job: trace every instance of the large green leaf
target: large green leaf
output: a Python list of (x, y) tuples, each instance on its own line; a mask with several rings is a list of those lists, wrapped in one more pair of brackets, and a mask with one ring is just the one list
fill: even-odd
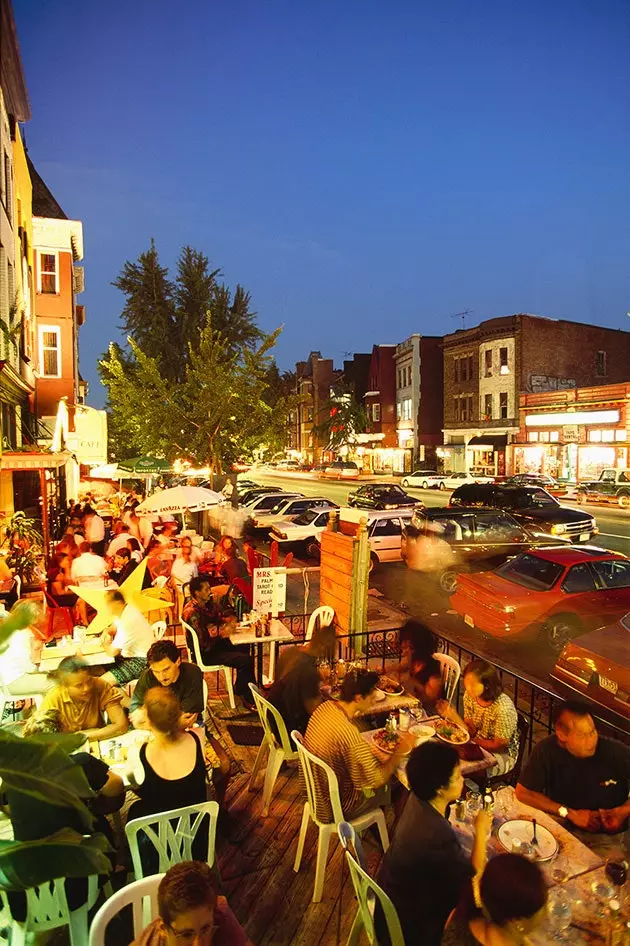
[(28, 737), (24, 740), (0, 728), (0, 775), (5, 789), (12, 789), (34, 797), (41, 801), (73, 808), (79, 812), (88, 831), (92, 827), (93, 817), (81, 799), (91, 797), (95, 794), (90, 787), (82, 767), (74, 763), (68, 754), (79, 748), (85, 740), (83, 734)]
[(111, 863), (105, 853), (112, 850), (105, 836), (99, 833), (88, 837), (79, 834), (71, 829), (64, 829), (47, 838), (28, 842), (0, 841), (0, 885), (13, 890), (25, 889), (59, 877), (84, 877), (96, 874), (108, 874), (111, 870)]
[(39, 610), (37, 606), (27, 601), (19, 603), (6, 618), (0, 621), (0, 654), (6, 649), (9, 639), (14, 632), (28, 627), (37, 620)]

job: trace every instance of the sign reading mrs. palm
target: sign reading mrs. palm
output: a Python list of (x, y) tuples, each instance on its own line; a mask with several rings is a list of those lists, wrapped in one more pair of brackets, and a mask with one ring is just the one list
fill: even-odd
[(286, 611), (286, 586), (287, 578), (285, 568), (255, 568), (253, 576), (253, 608), (259, 613), (269, 613), (273, 616), (277, 616), (279, 612)]

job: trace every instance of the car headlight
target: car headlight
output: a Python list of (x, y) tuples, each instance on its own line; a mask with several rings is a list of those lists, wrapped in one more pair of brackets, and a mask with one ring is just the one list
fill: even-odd
[(566, 525), (562, 524), (554, 524), (551, 529), (551, 534), (557, 535), (561, 535), (565, 533), (567, 529)]
[(386, 504), (384, 508), (387, 510), (395, 509), (397, 508), (396, 504)]
[(277, 534), (279, 538), (285, 540), (288, 538), (287, 534), (282, 532), (279, 532), (275, 534)]

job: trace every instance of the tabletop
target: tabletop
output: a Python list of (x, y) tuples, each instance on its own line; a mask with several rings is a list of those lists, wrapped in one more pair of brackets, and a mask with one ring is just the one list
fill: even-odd
[(258, 644), (262, 644), (272, 641), (278, 642), (283, 641), (290, 641), (295, 639), (293, 635), (282, 621), (273, 618), (270, 623), (270, 634), (263, 637), (257, 637), (255, 631), (246, 626), (240, 625), (238, 630), (228, 638), (236, 645), (241, 644), (245, 645)]
[[(140, 766), (139, 755), (141, 746), (153, 739), (152, 731), (141, 729), (130, 729), (125, 733), (112, 739), (89, 742), (89, 752), (107, 763), (111, 771), (120, 776), (126, 788), (130, 787), (132, 773)], [(190, 728), (198, 737), (201, 742), (202, 750), (205, 746), (206, 736), (204, 726), (196, 725)]]
[(99, 640), (85, 640), (83, 641), (70, 641), (50, 647), (45, 646), (42, 648), (39, 666), (39, 673), (49, 673), (57, 669), (61, 661), (66, 657), (79, 655), (84, 662), (90, 666), (101, 666), (115, 663), (114, 659), (103, 650)]
[[(531, 942), (537, 946), (549, 943), (553, 935), (553, 903), (556, 898), (561, 898), (570, 904), (571, 914), (571, 924), (566, 931), (566, 940), (573, 946), (601, 946), (608, 942), (609, 920), (607, 914), (609, 899), (601, 893), (611, 886), (605, 874), (605, 867), (602, 866), (585, 872), (550, 891), (549, 916), (543, 927), (531, 936)], [(620, 914), (625, 922), (630, 921), (630, 890), (627, 885), (621, 891), (615, 890), (615, 897), (621, 905)]]

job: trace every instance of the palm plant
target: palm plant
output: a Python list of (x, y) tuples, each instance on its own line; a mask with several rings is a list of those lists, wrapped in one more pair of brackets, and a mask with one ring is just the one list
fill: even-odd
[(2, 530), (3, 534), (0, 548), (8, 545), (7, 564), (15, 574), (19, 575), (23, 583), (33, 583), (37, 578), (37, 570), (41, 560), (43, 551), (43, 538), (36, 526), (36, 520), (29, 518), (21, 510), (7, 520)]

